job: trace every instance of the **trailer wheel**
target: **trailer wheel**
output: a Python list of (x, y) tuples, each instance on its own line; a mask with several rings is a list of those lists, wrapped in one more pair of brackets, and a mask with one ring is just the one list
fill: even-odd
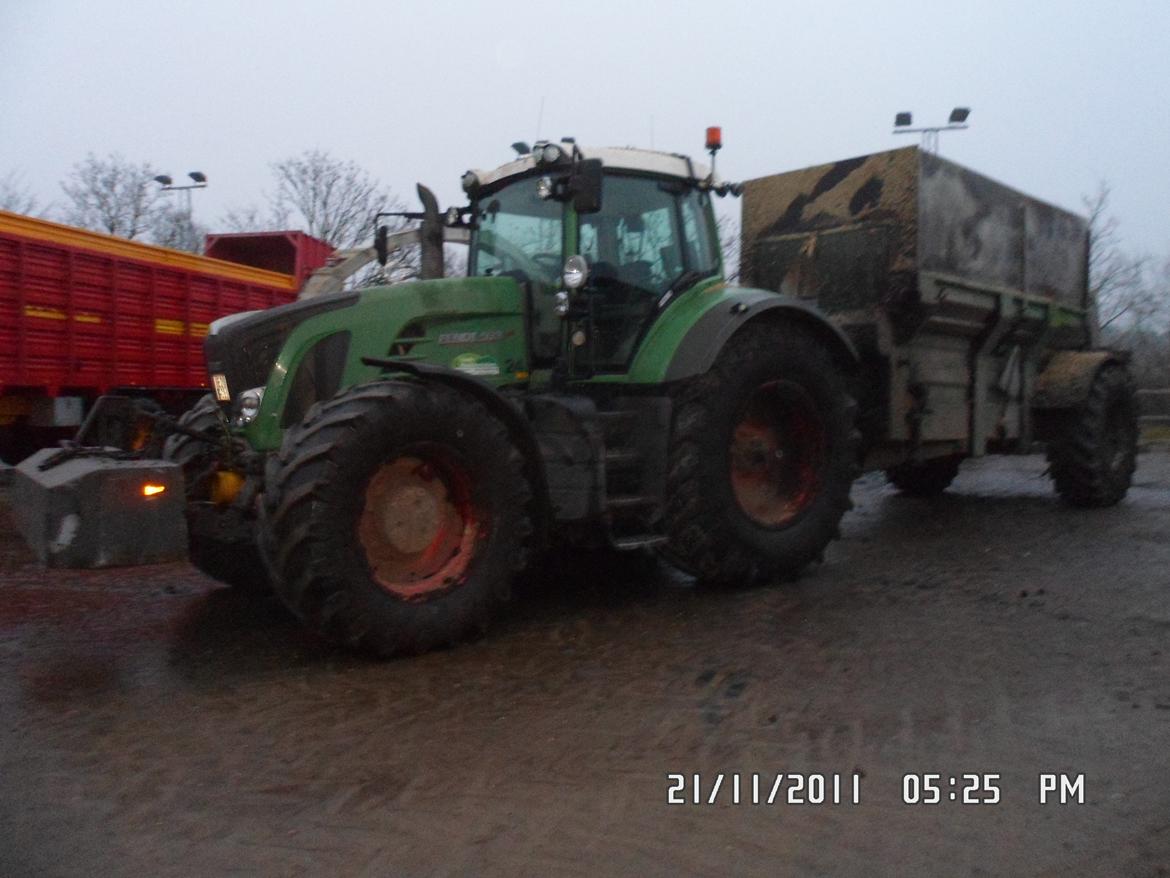
[(453, 643), (483, 629), (509, 596), (513, 578), (525, 566), (532, 532), (532, 492), (523, 471), (524, 460), (501, 422), (476, 400), (449, 387), (413, 381), (383, 380), (356, 386), (312, 408), (303, 423), (287, 431), (265, 498), (265, 536), (278, 594), (295, 614), (320, 633), (347, 646), (383, 656), (417, 652)]
[[(270, 579), (256, 543), (255, 521), (233, 507), (219, 507), (212, 503), (210, 480), (214, 472), (216, 456), (212, 446), (188, 435), (175, 433), (168, 437), (163, 448), (162, 457), (182, 465), (187, 491), (189, 556), (193, 565), (210, 577), (240, 590), (260, 593), (270, 591)], [(211, 394), (205, 396), (179, 418), (179, 424), (195, 431), (213, 434), (220, 430), (219, 407)]]
[(1070, 416), (1062, 438), (1048, 444), (1047, 456), (1057, 492), (1070, 505), (1085, 507), (1102, 507), (1116, 504), (1127, 494), (1136, 465), (1139, 406), (1134, 382), (1125, 367), (1107, 364), (1096, 374), (1085, 403)]
[(886, 477), (902, 494), (913, 497), (931, 497), (940, 495), (948, 488), (958, 474), (962, 457), (957, 455), (933, 458), (919, 462), (907, 462), (886, 470)]
[(859, 434), (855, 427), (855, 406), (839, 366), (825, 347), (809, 333), (789, 324), (750, 324), (731, 338), (710, 372), (683, 384), (676, 393), (668, 478), (666, 513), (669, 541), (664, 553), (676, 565), (706, 581), (735, 582), (794, 574), (821, 555), (827, 544), (839, 534), (839, 521), (850, 506), (849, 491), (857, 473)]

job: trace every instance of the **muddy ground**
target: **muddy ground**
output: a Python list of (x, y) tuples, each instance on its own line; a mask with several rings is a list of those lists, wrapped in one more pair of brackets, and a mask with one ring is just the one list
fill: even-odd
[[(233, 594), (181, 564), (118, 571), (45, 573), (34, 567), (6, 521), (0, 527), (0, 875), (421, 875), (425, 874), (1168, 875), (1170, 864), (1170, 454), (1147, 454), (1127, 502), (1107, 511), (1073, 511), (1056, 502), (1038, 457), (967, 464), (951, 493), (936, 500), (902, 499), (872, 475), (854, 489), (858, 505), (823, 563), (794, 584), (733, 592), (709, 592), (662, 568), (605, 566), (575, 558), (520, 594), (508, 617), (481, 641), (419, 658), (379, 663), (348, 656), (306, 635), (273, 601)], [(767, 792), (777, 772), (838, 774), (847, 796), (857, 773), (861, 804), (733, 804), (725, 786), (712, 805), (668, 805), (668, 773), (700, 774), (705, 799), (718, 773), (760, 774)], [(1084, 804), (1038, 804), (1039, 773), (1083, 774)], [(998, 773), (998, 804), (950, 802), (950, 776)], [(902, 804), (904, 773), (942, 773), (940, 804)]]

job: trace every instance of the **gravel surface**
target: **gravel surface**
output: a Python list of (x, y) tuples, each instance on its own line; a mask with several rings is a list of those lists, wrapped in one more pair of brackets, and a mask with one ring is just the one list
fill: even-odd
[[(375, 663), (332, 649), (303, 631), (272, 599), (235, 594), (181, 564), (109, 571), (44, 571), (34, 566), (6, 516), (0, 519), (0, 875), (712, 875), (1169, 875), (1170, 851), (1170, 454), (1143, 455), (1132, 492), (1119, 508), (1071, 510), (1055, 500), (1040, 457), (1000, 458), (966, 464), (950, 493), (931, 501), (899, 497), (875, 474), (859, 481), (841, 539), (798, 583), (734, 591), (706, 590), (661, 566), (576, 555), (549, 566), (520, 591), (507, 616), (481, 641), (412, 659)], [(840, 776), (842, 804), (787, 804), (788, 779), (774, 804), (750, 804), (752, 774), (769, 794), (777, 773)], [(1038, 803), (1039, 774), (1082, 775), (1083, 803)], [(902, 804), (906, 774), (940, 774), (940, 804)], [(998, 804), (962, 804), (963, 774), (997, 774)], [(673, 773), (685, 775), (687, 802), (697, 772), (704, 803), (722, 772), (714, 804), (667, 804)], [(732, 802), (733, 773), (741, 775), (741, 805)]]

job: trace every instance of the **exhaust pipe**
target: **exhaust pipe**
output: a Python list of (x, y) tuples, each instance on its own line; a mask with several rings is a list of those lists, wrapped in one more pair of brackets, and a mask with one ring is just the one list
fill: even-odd
[(444, 277), (443, 242), (444, 238), (443, 231), (444, 226), (440, 214), (436, 197), (431, 190), (420, 183), (416, 186), (418, 195), (423, 205), (422, 227), (420, 231), (421, 259), (421, 278), (425, 280)]

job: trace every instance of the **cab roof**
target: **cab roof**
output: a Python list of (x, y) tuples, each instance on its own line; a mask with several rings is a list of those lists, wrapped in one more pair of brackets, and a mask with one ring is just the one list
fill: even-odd
[[(601, 159), (604, 168), (646, 173), (680, 178), (685, 180), (706, 178), (710, 170), (706, 165), (691, 161), (684, 155), (626, 147), (579, 147), (578, 149), (583, 159)], [(472, 169), (481, 186), (490, 186), (505, 179), (532, 171), (537, 165), (534, 157), (530, 152), (492, 170)], [(557, 143), (559, 147), (567, 153), (571, 152), (573, 144)], [(563, 166), (549, 165), (550, 173)], [(717, 177), (714, 182), (720, 183)]]

